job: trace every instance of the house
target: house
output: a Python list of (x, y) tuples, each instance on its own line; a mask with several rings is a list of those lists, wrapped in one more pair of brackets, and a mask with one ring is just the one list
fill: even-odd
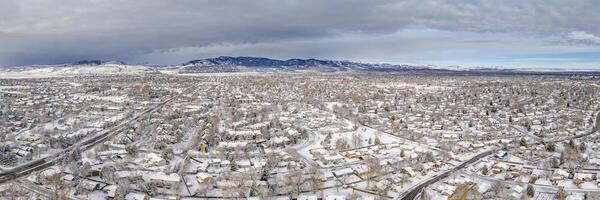
[(300, 195), (298, 198), (298, 200), (316, 200), (318, 199), (317, 196), (318, 195)]
[(100, 164), (95, 164), (97, 165), (92, 165), (89, 171), (89, 176), (95, 177), (93, 176), (102, 176), (102, 167), (104, 167), (104, 165)]
[(443, 195), (447, 196), (451, 196), (454, 192), (456, 189), (456, 187), (451, 185), (445, 184), (439, 184), (434, 190), (442, 194)]
[(498, 151), (494, 156), (494, 157), (499, 159), (503, 159), (509, 154), (505, 151)]
[(509, 167), (506, 163), (500, 162), (492, 166), (492, 172), (495, 174), (497, 174), (507, 170)]
[(573, 192), (568, 194), (566, 200), (583, 200), (587, 199), (585, 197), (585, 193)]
[(130, 193), (125, 196), (125, 200), (149, 200), (149, 198), (146, 194), (140, 193)]
[(344, 169), (339, 169), (332, 172), (335, 175), (333, 176), (339, 177), (352, 174), (355, 172), (350, 168), (342, 168)]
[(416, 176), (416, 172), (411, 168), (413, 167), (406, 167), (402, 169), (402, 172), (405, 173), (411, 177), (412, 177)]
[(345, 200), (346, 198), (346, 196), (344, 195), (327, 195), (325, 198), (325, 200)]
[(165, 159), (162, 158), (162, 157), (155, 153), (148, 153), (143, 159), (143, 165), (146, 167), (148, 167), (163, 166), (167, 164)]
[(208, 153), (208, 146), (207, 144), (204, 140), (198, 144), (197, 150), (200, 152), (204, 153)]
[(80, 181), (78, 186), (77, 187), (76, 193), (81, 194), (89, 192), (100, 189), (100, 184), (97, 182), (85, 179)]
[(123, 158), (127, 155), (127, 151), (123, 149), (119, 149), (117, 150), (110, 150), (98, 152), (97, 155), (98, 156), (100, 157), (100, 160), (105, 160), (113, 158)]
[(200, 172), (196, 174), (196, 179), (198, 183), (202, 184), (206, 184), (210, 183), (213, 179), (213, 177), (209, 174), (204, 172)]
[(443, 133), (442, 136), (442, 138), (447, 139), (458, 139), (458, 134), (452, 133)]
[(207, 172), (207, 170), (209, 166), (209, 164), (205, 162), (201, 162), (203, 163), (198, 163), (196, 167), (196, 170), (193, 172)]
[(117, 182), (117, 183), (121, 182), (130, 183), (135, 183), (143, 181), (143, 177), (142, 174), (136, 171), (118, 171), (114, 173), (115, 175), (115, 179)]
[(519, 198), (523, 195), (521, 195), (524, 189), (522, 186), (518, 185), (516, 185), (516, 186), (511, 189), (513, 189), (513, 193), (510, 195), (516, 198)]
[(357, 158), (361, 157), (361, 154), (354, 150), (350, 150), (348, 151), (342, 152), (343, 156), (347, 157), (348, 158)]
[(49, 168), (45, 170), (40, 172), (39, 173), (36, 180), (36, 183), (43, 184), (45, 184), (51, 181), (51, 179), (57, 176), (60, 176), (62, 173), (59, 169), (55, 168)]
[(104, 186), (103, 190), (106, 194), (107, 199), (114, 199), (116, 195), (116, 190), (117, 190), (119, 186), (117, 185), (109, 185), (105, 187)]
[(242, 149), (248, 146), (248, 142), (244, 141), (220, 141), (217, 148), (221, 150), (222, 151), (233, 150)]
[(580, 184), (584, 182), (592, 181), (593, 179), (593, 178), (592, 174), (584, 173), (575, 173), (573, 178), (575, 183), (578, 184)]
[(224, 133), (226, 138), (230, 138), (233, 140), (259, 140), (263, 139), (263, 135), (260, 130), (244, 130), (236, 131), (230, 130)]
[(157, 186), (169, 189), (177, 188), (180, 182), (181, 177), (178, 174), (174, 173), (168, 174), (168, 175), (162, 172), (158, 172), (154, 173), (144, 174), (144, 179), (148, 182)]
[(475, 142), (477, 143), (472, 143), (471, 146), (473, 148), (477, 148), (475, 149), (482, 148), (485, 146), (484, 144), (480, 142)]
[(344, 161), (344, 157), (338, 154), (334, 155), (325, 155), (321, 156), (321, 162), (326, 165), (332, 164), (336, 164)]
[(553, 174), (551, 179), (554, 181), (558, 181), (563, 180), (568, 177), (569, 177), (570, 174), (566, 171), (563, 169), (560, 169), (556, 170)]
[(269, 146), (272, 147), (284, 147), (287, 145), (291, 144), (291, 140), (286, 136), (278, 136), (274, 137), (271, 137), (268, 142)]

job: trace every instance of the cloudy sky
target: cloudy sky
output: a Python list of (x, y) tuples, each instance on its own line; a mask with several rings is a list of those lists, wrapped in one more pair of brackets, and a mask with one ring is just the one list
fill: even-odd
[(8, 0), (0, 2), (0, 66), (65, 63), (86, 59), (119, 60), (131, 63), (174, 64), (194, 59), (225, 55), (234, 56), (258, 56), (282, 59), (301, 58), (339, 59), (365, 62), (476, 66), (579, 68), (600, 69), (600, 1), (594, 0), (565, 1), (559, 0), (506, 1), (502, 0), (472, 1), (437, 0), (377, 0), (373, 1), (357, 0), (133, 0)]

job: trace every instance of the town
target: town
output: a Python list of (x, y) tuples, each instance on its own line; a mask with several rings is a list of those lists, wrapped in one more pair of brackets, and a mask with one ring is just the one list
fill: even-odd
[(393, 74), (381, 73), (293, 73), (279, 72), (257, 73), (197, 73), (183, 74), (145, 72), (128, 74), (66, 76), (0, 79), (0, 196), (7, 199), (215, 199), (409, 199), (600, 199), (600, 95), (600, 81), (594, 77), (537, 75), (525, 76)]

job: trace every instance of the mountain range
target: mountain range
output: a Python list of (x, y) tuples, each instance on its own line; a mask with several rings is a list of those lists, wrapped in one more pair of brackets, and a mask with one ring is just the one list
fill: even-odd
[(19, 66), (4, 68), (0, 69), (0, 71), (5, 72), (54, 73), (57, 74), (91, 74), (114, 73), (202, 73), (229, 72), (339, 72), (382, 72), (399, 73), (422, 74), (448, 74), (471, 75), (508, 75), (531, 74), (572, 75), (596, 75), (600, 74), (598, 70), (594, 71), (560, 70), (553, 69), (549, 70), (533, 69), (508, 69), (499, 67), (477, 68), (466, 68), (458, 66), (441, 67), (437, 66), (425, 66), (382, 64), (364, 63), (348, 61), (313, 59), (296, 59), (280, 60), (261, 57), (239, 57), (222, 56), (218, 57), (194, 60), (185, 63), (173, 65), (150, 65), (128, 64), (124, 62), (118, 61), (84, 60), (72, 63), (53, 65), (41, 65)]

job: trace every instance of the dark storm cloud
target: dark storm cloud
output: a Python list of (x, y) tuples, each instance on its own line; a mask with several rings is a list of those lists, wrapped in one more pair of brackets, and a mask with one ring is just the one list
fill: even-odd
[[(596, 1), (559, 1), (555, 0), (535, 1), (434, 1), (411, 0), (407, 1), (321, 0), (181, 0), (168, 1), (148, 0), (131, 1), (111, 0), (23, 0), (19, 1), (0, 1), (0, 65), (8, 65), (42, 63), (59, 63), (82, 59), (117, 59), (136, 62), (178, 63), (196, 57), (204, 57), (218, 53), (236, 52), (263, 56), (288, 57), (325, 57), (374, 60), (379, 59), (384, 61), (403, 57), (393, 52), (401, 45), (409, 43), (422, 51), (410, 53), (428, 55), (434, 49), (453, 47), (477, 48), (460, 38), (465, 33), (476, 33), (470, 41), (482, 45), (499, 39), (487, 35), (506, 34), (529, 41), (531, 37), (542, 38), (535, 44), (541, 47), (543, 41), (549, 38), (596, 48), (600, 34), (600, 15), (597, 9), (600, 4)], [(408, 41), (421, 33), (410, 30), (424, 30), (425, 35), (434, 30), (440, 30), (433, 37), (434, 44), (424, 40), (417, 43)], [(355, 53), (348, 52), (344, 47), (359, 47), (363, 48)], [(561, 47), (561, 51), (568, 51), (572, 44)], [(390, 42), (381, 41), (381, 37), (389, 37)], [(406, 30), (413, 34), (397, 34)], [(211, 52), (206, 50), (216, 48), (220, 50)], [(188, 52), (199, 52), (198, 56)], [(365, 43), (365, 41), (378, 41), (373, 43)]]

